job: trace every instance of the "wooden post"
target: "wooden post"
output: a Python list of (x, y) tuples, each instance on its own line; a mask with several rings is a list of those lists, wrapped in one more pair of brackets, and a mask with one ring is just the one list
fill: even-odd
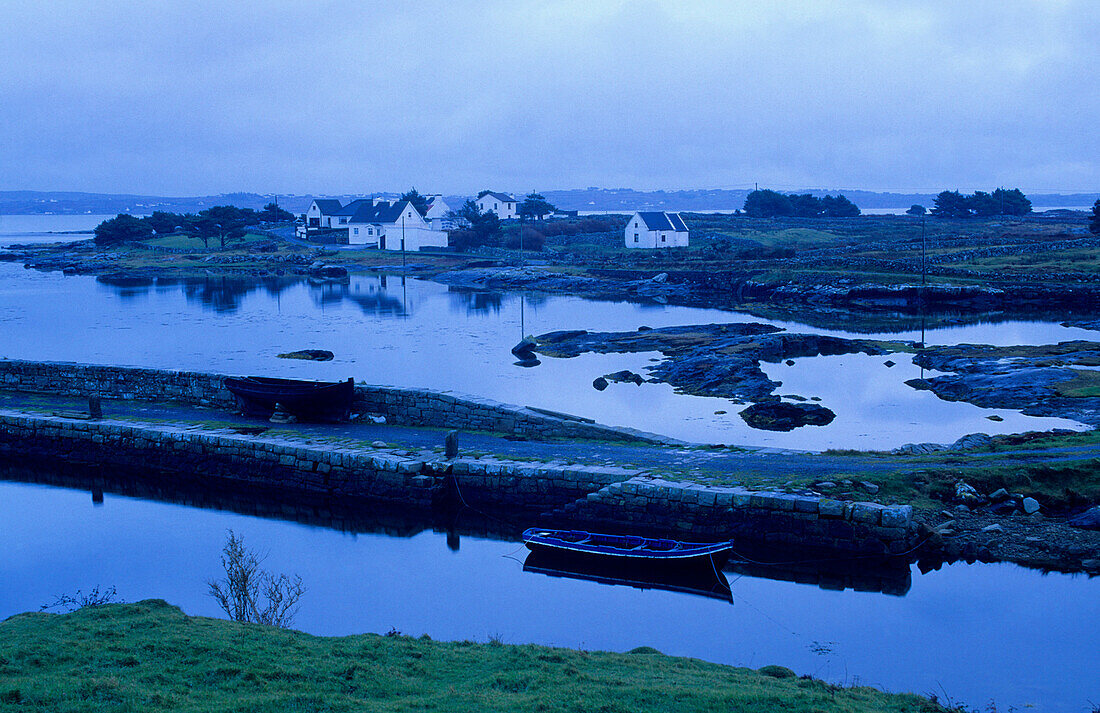
[(97, 395), (91, 395), (89, 398), (89, 417), (92, 419), (102, 419), (103, 417), (101, 402), (101, 398)]
[(458, 431), (449, 431), (445, 437), (445, 457), (448, 459), (452, 459), (458, 456), (458, 445), (457, 441)]

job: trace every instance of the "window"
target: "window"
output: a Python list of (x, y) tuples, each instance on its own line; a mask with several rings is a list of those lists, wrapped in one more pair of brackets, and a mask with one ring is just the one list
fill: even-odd
[(347, 218), (345, 217), (341, 217), (339, 220), (339, 224), (341, 224), (342, 225), (347, 223)]
[(637, 233), (635, 233), (634, 236), (634, 242), (637, 243), (639, 242), (639, 237)]
[(359, 229), (358, 228), (354, 228), (354, 235), (356, 235), (356, 237), (359, 233)]
[(373, 235), (374, 233), (373, 228), (368, 228), (368, 235)]
[(662, 243), (666, 242), (666, 237), (663, 233), (661, 236), (661, 241)]

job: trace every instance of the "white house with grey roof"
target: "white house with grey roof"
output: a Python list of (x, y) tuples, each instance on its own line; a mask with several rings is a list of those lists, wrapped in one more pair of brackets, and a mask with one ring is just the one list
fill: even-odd
[(339, 227), (338, 221), (333, 219), (336, 214), (340, 211), (342, 207), (340, 201), (336, 199), (314, 199), (310, 205), (306, 212), (306, 227), (315, 229), (324, 228), (332, 228)]
[(689, 232), (679, 213), (655, 212), (637, 212), (630, 219), (625, 229), (624, 241), (627, 248), (643, 248), (647, 249), (679, 247), (688, 247)]
[(431, 225), (413, 206), (410, 201), (397, 201), (393, 203), (377, 199), (365, 199), (359, 203), (355, 211), (347, 220), (348, 244), (394, 251), (416, 251), (426, 247), (447, 247), (448, 235), (446, 231), (432, 229)]
[(482, 191), (475, 202), (482, 213), (491, 212), (495, 213), (499, 219), (503, 220), (510, 219), (515, 219), (518, 215), (518, 209), (517, 202), (515, 198), (507, 194), (490, 191)]

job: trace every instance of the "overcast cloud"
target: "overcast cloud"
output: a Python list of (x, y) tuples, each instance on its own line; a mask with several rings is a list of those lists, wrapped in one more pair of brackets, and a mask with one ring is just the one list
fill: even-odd
[(533, 0), (376, 3), (359, 1), (242, 3), (219, 1), (0, 0), (0, 190), (74, 190), (188, 195), (234, 191), (329, 194), (403, 190), (468, 193), (484, 188), (515, 191), (593, 186), (647, 188), (801, 187), (939, 190), (1019, 186), (1027, 191), (1100, 189), (1100, 4), (1093, 0), (763, 2), (663, 0)]

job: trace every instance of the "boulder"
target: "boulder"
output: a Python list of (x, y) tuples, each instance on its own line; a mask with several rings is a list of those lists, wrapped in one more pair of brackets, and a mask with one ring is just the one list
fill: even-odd
[(988, 435), (983, 433), (972, 433), (964, 436), (955, 441), (950, 447), (950, 450), (965, 450), (989, 447), (993, 439)]
[(622, 370), (611, 374), (607, 374), (602, 377), (606, 379), (610, 382), (627, 383), (633, 383), (640, 385), (644, 382), (644, 378), (638, 374), (628, 370)]
[(999, 524), (991, 524), (982, 528), (981, 532), (988, 532), (986, 533), (997, 532), (1004, 532), (1004, 528)]
[(525, 337), (510, 350), (512, 354), (522, 359), (533, 358), (533, 352), (539, 343), (531, 336)]
[(921, 455), (948, 450), (946, 445), (935, 443), (910, 443), (901, 446), (892, 450), (892, 453), (896, 455)]
[(1011, 497), (1005, 488), (1001, 488), (991, 493), (989, 497), (992, 501), (997, 502), (1003, 501), (1008, 499)]
[(296, 351), (278, 354), (276, 358), (291, 359), (321, 361), (331, 361), (334, 357), (333, 352), (325, 350), (315, 349), (305, 349)]
[(1029, 515), (1033, 514), (1039, 511), (1041, 506), (1037, 500), (1031, 497), (1025, 497), (1022, 502), (1021, 505), (1024, 512)]
[(1070, 526), (1083, 529), (1100, 530), (1100, 506), (1094, 506), (1081, 513), (1068, 519), (1067, 522)]
[(808, 425), (823, 426), (833, 422), (835, 413), (824, 407), (814, 404), (795, 404), (783, 402), (770, 402), (768, 403), (756, 403), (741, 411), (740, 415), (750, 427), (763, 430), (787, 432), (799, 427)]
[(601, 376), (595, 379), (592, 383), (593, 386), (596, 390), (601, 391), (605, 390), (608, 387), (609, 383), (606, 378)]
[(976, 502), (981, 498), (975, 488), (961, 480), (956, 482), (955, 487), (955, 500), (965, 504), (971, 504)]
[(880, 489), (879, 485), (866, 481), (861, 481), (860, 484), (863, 489), (870, 494), (873, 495), (878, 493)]

